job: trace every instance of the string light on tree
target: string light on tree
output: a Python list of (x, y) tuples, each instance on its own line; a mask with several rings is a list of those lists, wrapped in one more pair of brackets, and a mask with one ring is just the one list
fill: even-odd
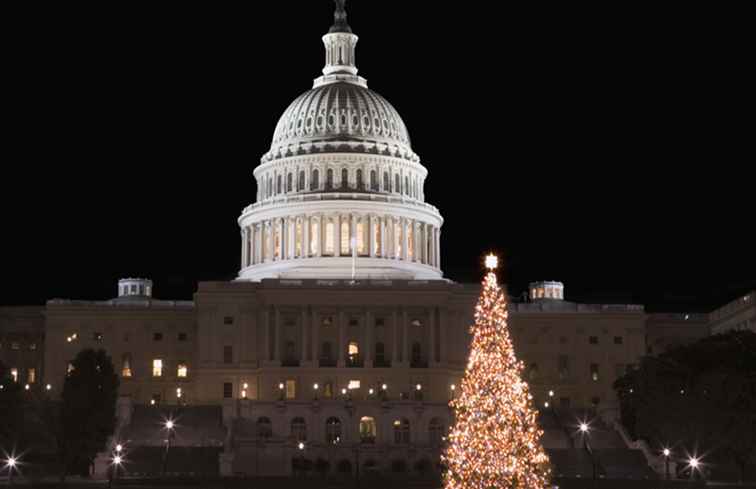
[(475, 312), (475, 323), (471, 329), (472, 339), (469, 358), (464, 376), (450, 405), (455, 410), (455, 423), (450, 431), (448, 447), (442, 458), (446, 466), (444, 477), (444, 489), (466, 489), (515, 488), (542, 489), (547, 487), (550, 476), (549, 460), (540, 442), (543, 432), (537, 424), (537, 414), (529, 387), (522, 377), (524, 366), (516, 357), (508, 330), (506, 297), (498, 285), (495, 271), (498, 266), (498, 258), (492, 254), (485, 257), (485, 265), (488, 270)]

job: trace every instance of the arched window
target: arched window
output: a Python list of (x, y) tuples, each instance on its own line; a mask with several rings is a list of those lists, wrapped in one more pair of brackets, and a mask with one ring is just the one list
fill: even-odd
[(429, 429), (429, 441), (432, 446), (438, 446), (443, 443), (444, 431), (444, 426), (442, 420), (434, 417), (430, 420), (428, 431)]
[(401, 193), (401, 189), (400, 182), (401, 182), (399, 174), (396, 174), (395, 177), (395, 181), (394, 192), (399, 193)]
[(381, 365), (385, 363), (385, 348), (384, 343), (378, 341), (375, 345), (375, 362), (377, 365)]
[(371, 170), (370, 177), (370, 186), (372, 191), (378, 191), (378, 184), (377, 175), (375, 170)]
[(348, 188), (348, 171), (345, 167), (341, 172), (341, 188), (344, 189)]
[(331, 363), (333, 361), (332, 346), (330, 342), (325, 342), (322, 344), (321, 355), (321, 363), (326, 365)]
[(356, 170), (356, 188), (359, 190), (364, 190), (363, 174), (361, 169)]
[(361, 417), (359, 427), (360, 439), (361, 443), (374, 443), (376, 438), (377, 430), (375, 419), (372, 417), (366, 417)]
[(323, 392), (324, 397), (328, 399), (332, 398), (333, 396), (333, 384), (331, 381), (327, 381), (324, 385)]
[(276, 192), (277, 194), (281, 194), (282, 192), (282, 176), (280, 175), (277, 176), (277, 181)]
[(333, 171), (332, 169), (328, 169), (327, 171), (326, 190), (332, 190), (334, 187), (334, 178)]
[(292, 192), (293, 190), (293, 175), (292, 173), (288, 173), (287, 180), (287, 192)]
[(410, 423), (408, 419), (404, 418), (399, 418), (401, 419), (396, 419), (393, 423), (394, 439), (395, 444), (410, 444)]
[(339, 418), (331, 417), (326, 420), (326, 426), (325, 424), (326, 432), (326, 443), (333, 444), (337, 444), (341, 442), (341, 422)]
[(405, 195), (409, 195), (410, 192), (409, 179), (406, 175), (405, 177), (404, 186), (404, 191)]
[(307, 435), (306, 422), (304, 418), (300, 417), (294, 417), (291, 422), (291, 436), (293, 440), (303, 442), (307, 440)]
[(257, 437), (266, 439), (272, 437), (272, 425), (270, 419), (266, 417), (259, 417), (256, 424)]
[(411, 351), (411, 360), (412, 364), (418, 364), (420, 363), (422, 359), (421, 350), (421, 346), (419, 342), (415, 342), (412, 344)]
[(311, 183), (310, 188), (312, 190), (317, 190), (319, 187), (319, 171), (318, 169), (314, 169), (312, 175)]
[(388, 172), (384, 172), (383, 177), (383, 191), (388, 192), (392, 191), (391, 190), (390, 185), (390, 180)]
[(305, 174), (304, 170), (303, 170), (299, 172), (298, 187), (298, 191), (303, 191), (305, 188)]
[(269, 177), (268, 180), (268, 186), (267, 193), (267, 197), (271, 197), (273, 192), (273, 182), (272, 177)]

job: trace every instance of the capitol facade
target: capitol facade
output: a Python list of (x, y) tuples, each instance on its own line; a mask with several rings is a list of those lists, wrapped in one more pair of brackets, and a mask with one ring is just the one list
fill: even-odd
[[(354, 461), (353, 450), (360, 449), (362, 463), (373, 462), (381, 471), (397, 460), (435, 470), (452, 416), (448, 404), (464, 373), (479, 284), (461, 284), (444, 277), (441, 267), (441, 234), (443, 219), (438, 209), (425, 201), (426, 168), (412, 148), (407, 127), (396, 110), (358, 74), (355, 54), (357, 41), (340, 7), (330, 30), (324, 37), (326, 64), (312, 88), (296, 98), (279, 119), (270, 148), (254, 171), (257, 199), (239, 215), (241, 265), (236, 281), (200, 283), (192, 301), (171, 301), (152, 298), (161, 284), (138, 278), (121, 280), (116, 298), (104, 301), (49, 300), (44, 307), (0, 308), (0, 359), (11, 368), (17, 381), (58, 394), (72, 359), (83, 348), (106, 349), (121, 377), (118, 436), (134, 445), (158, 443), (138, 427), (144, 410), (213, 407), (219, 414), (220, 434), (185, 431), (185, 443), (220, 445), (222, 473), (278, 475), (290, 473), (300, 442), (307, 443), (307, 458)], [(552, 402), (566, 408), (590, 408), (609, 419), (617, 413), (612, 382), (646, 354), (647, 318), (642, 306), (578, 304), (566, 301), (561, 282), (533, 283), (527, 302), (510, 305), (510, 327), (537, 404)]]

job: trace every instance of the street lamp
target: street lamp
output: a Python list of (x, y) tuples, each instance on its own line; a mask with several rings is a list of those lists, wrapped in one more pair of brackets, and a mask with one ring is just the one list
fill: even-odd
[(6, 461), (6, 467), (7, 465), (9, 471), (8, 480), (8, 484), (12, 486), (13, 480), (13, 473), (18, 461), (14, 456), (10, 456)]
[(589, 443), (590, 428), (587, 422), (583, 421), (579, 423), (579, 429), (583, 437), (584, 446), (590, 455), (592, 463), (592, 477), (595, 482), (596, 478), (596, 463), (595, 458)]
[(279, 388), (280, 396), (280, 400), (284, 400), (284, 390), (285, 386), (283, 382), (280, 382), (278, 388)]
[(698, 457), (692, 456), (688, 458), (688, 466), (689, 466), (691, 470), (690, 475), (690, 479), (694, 481), (694, 475), (695, 471), (699, 469), (700, 465), (700, 460)]
[[(113, 480), (118, 478), (118, 472), (119, 468), (123, 461), (122, 457), (119, 455), (114, 455), (112, 463), (113, 466), (110, 475), (109, 481), (108, 488), (112, 488)], [(120, 450), (118, 447), (122, 445), (117, 445), (116, 450), (119, 454)]]
[(163, 476), (167, 471), (167, 466), (169, 453), (171, 445), (171, 441), (174, 435), (175, 422), (169, 418), (164, 422), (164, 427), (168, 432), (166, 447), (164, 458), (163, 469)]
[(670, 472), (669, 459), (671, 454), (671, 450), (670, 449), (665, 447), (662, 452), (665, 458), (665, 480), (669, 480), (670, 476)]

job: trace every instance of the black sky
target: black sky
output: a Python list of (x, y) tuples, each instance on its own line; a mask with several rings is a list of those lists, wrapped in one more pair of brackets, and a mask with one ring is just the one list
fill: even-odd
[[(753, 82), (744, 13), (730, 10), (614, 6), (579, 9), (539, 5), (528, 8), (491, 10), (491, 2), (352, 1), (348, 2), (350, 24), (360, 37), (357, 53), (360, 74), (396, 107), (409, 129), (414, 148), (429, 171), (425, 196), (444, 216), (442, 248), (445, 274), (458, 281), (479, 281), (481, 254), (493, 249), (505, 257), (504, 277), (515, 294), (535, 279), (564, 280), (569, 300), (643, 303), (652, 311), (707, 311), (756, 286), (754, 226)], [(199, 280), (233, 279), (239, 265), (238, 213), (256, 197), (252, 171), (268, 148), (277, 119), (296, 96), (308, 89), (324, 64), (321, 38), (332, 22), (332, 2), (325, 0), (280, 1), (194, 7), (121, 3), (118, 8), (6, 12), (3, 65), (5, 121), (2, 172), (2, 290), (0, 304), (40, 304), (52, 297), (104, 299), (115, 295), (115, 281), (122, 276), (150, 276), (160, 298), (190, 298)]]

